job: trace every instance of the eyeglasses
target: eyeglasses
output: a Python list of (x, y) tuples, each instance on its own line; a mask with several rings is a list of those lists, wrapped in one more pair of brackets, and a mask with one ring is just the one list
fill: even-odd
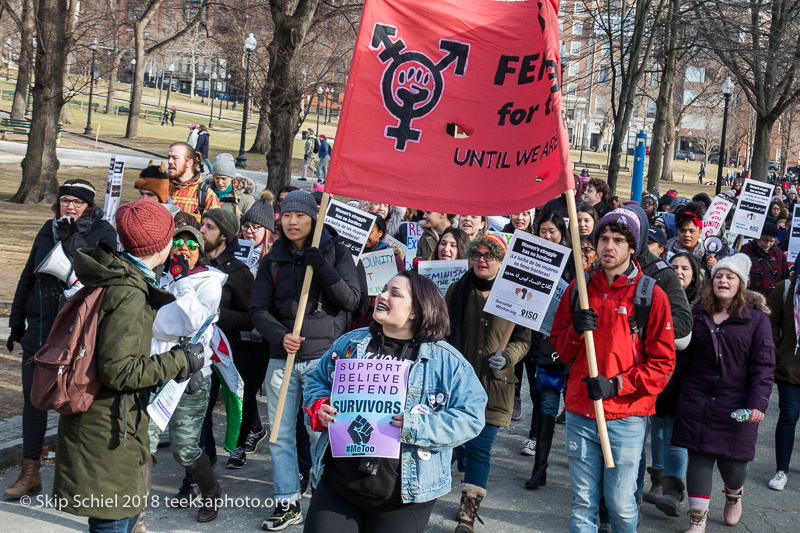
[(87, 204), (85, 201), (79, 199), (75, 199), (61, 198), (59, 201), (61, 207), (68, 207), (71, 203), (75, 208), (80, 208)]
[(588, 255), (591, 253), (595, 253), (596, 251), (596, 249), (591, 247), (582, 247), (581, 250), (582, 254), (587, 255)]
[(472, 260), (476, 262), (481, 260), (482, 259), (486, 261), (487, 263), (491, 261), (496, 259), (492, 254), (491, 252), (483, 253), (478, 252), (474, 252), (472, 255)]
[(189, 250), (193, 251), (199, 248), (199, 243), (193, 240), (189, 239), (186, 240), (182, 239), (174, 239), (172, 245), (173, 249), (179, 248), (185, 244)]
[(242, 226), (242, 230), (245, 232), (249, 232), (254, 233), (264, 228), (263, 226), (256, 224), (246, 224)]

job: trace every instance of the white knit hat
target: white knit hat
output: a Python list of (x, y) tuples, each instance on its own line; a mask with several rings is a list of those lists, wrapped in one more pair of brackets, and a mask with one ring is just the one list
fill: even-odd
[(749, 283), (749, 275), (751, 267), (751, 260), (745, 253), (738, 253), (719, 260), (712, 269), (711, 276), (713, 278), (716, 272), (721, 269), (727, 269), (739, 276), (746, 288)]

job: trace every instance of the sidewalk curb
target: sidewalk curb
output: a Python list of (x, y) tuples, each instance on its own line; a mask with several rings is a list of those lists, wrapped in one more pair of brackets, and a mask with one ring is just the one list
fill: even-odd
[[(121, 143), (113, 141), (105, 140), (98, 138), (97, 142), (119, 147), (122, 148), (163, 159), (167, 159), (166, 155), (137, 148)], [(67, 132), (68, 135), (79, 137), (90, 140), (95, 141), (94, 137), (80, 133)]]
[[(0, 443), (0, 470), (11, 468), (21, 463), (22, 459), (23, 438), (21, 437), (6, 442)], [(44, 445), (51, 448), (55, 446), (57, 439), (57, 426), (48, 429), (45, 434)]]

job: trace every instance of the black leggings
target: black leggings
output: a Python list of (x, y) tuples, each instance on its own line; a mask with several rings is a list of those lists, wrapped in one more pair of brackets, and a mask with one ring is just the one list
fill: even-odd
[(713, 464), (716, 462), (725, 486), (731, 489), (738, 489), (743, 486), (746, 480), (749, 462), (740, 460), (731, 459), (713, 455), (704, 454), (689, 450), (688, 455), (687, 477), (686, 486), (688, 495), (710, 496), (712, 491)]
[(242, 418), (237, 444), (239, 446), (244, 446), (249, 432), (258, 432), (263, 428), (258, 411), (258, 406), (256, 396), (265, 378), (269, 359), (269, 345), (265, 342), (254, 343), (250, 342), (241, 342), (239, 349), (240, 353), (235, 364), (244, 382)]
[(30, 399), (35, 365), (32, 363), (33, 353), (23, 351), (22, 364), (22, 376), (23, 396), (24, 400), (22, 421), (23, 437), (23, 458), (39, 460), (41, 455), (47, 428), (48, 413), (33, 406)]
[(422, 533), (426, 528), (436, 500), (415, 504), (399, 504), (391, 509), (381, 510), (358, 506), (340, 496), (323, 475), (313, 495), (308, 511), (303, 533)]

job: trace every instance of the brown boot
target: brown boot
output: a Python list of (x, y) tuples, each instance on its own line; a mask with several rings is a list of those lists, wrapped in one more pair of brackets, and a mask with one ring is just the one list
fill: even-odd
[(41, 492), (42, 486), (41, 477), (39, 472), (40, 464), (40, 460), (28, 459), (23, 459), (22, 468), (20, 475), (14, 484), (9, 488), (4, 491), (4, 495), (9, 499), (19, 499), (23, 496), (29, 493), (37, 493)]
[[(152, 486), (152, 472), (157, 460), (155, 456), (151, 455), (151, 459), (142, 466), (145, 489), (145, 503), (149, 500), (149, 496)], [(140, 513), (136, 523), (133, 529), (133, 533), (146, 533), (145, 516), (146, 518), (146, 504)]]
[(462, 487), (462, 492), (461, 505), (457, 515), (457, 519), (458, 523), (454, 533), (474, 533), (474, 522), (476, 518), (482, 525), (484, 522), (478, 515), (479, 507), (486, 494), (486, 490), (475, 485), (465, 483)]
[(221, 496), (221, 488), (216, 478), (208, 457), (205, 453), (202, 453), (199, 459), (187, 468), (187, 469), (196, 480), (201, 490), (201, 506), (198, 510), (197, 519), (198, 522), (209, 522), (215, 519), (218, 514), (218, 501)]

